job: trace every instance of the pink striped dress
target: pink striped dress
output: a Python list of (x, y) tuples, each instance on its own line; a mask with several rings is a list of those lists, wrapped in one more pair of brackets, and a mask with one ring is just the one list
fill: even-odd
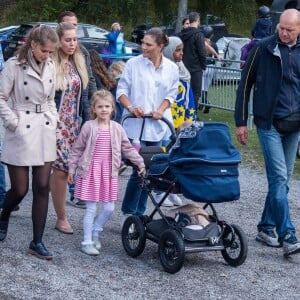
[(89, 168), (88, 174), (86, 178), (80, 178), (78, 175), (76, 179), (75, 190), (75, 198), (85, 201), (93, 201), (97, 202), (101, 201), (106, 202), (114, 201), (118, 200), (118, 177), (113, 178), (111, 177), (112, 161), (111, 138), (109, 129), (102, 129), (98, 128), (97, 138), (93, 155)]

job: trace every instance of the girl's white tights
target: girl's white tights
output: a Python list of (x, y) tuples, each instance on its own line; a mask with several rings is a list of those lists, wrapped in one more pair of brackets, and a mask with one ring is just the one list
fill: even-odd
[(106, 203), (102, 202), (102, 209), (96, 217), (97, 207), (98, 202), (88, 201), (87, 200), (86, 205), (85, 214), (83, 220), (83, 227), (84, 239), (82, 243), (83, 244), (89, 244), (93, 243), (92, 238), (92, 236), (99, 236), (99, 232), (103, 231), (103, 228), (106, 223), (110, 218), (114, 210), (115, 206), (114, 201), (108, 202)]

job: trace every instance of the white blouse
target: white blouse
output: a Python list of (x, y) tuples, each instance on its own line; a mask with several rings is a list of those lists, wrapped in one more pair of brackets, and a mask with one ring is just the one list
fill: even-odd
[[(126, 65), (118, 84), (116, 96), (117, 100), (122, 95), (126, 95), (133, 106), (141, 106), (146, 114), (153, 111), (157, 111), (164, 99), (168, 99), (171, 105), (176, 99), (179, 81), (179, 73), (177, 65), (163, 56), (161, 64), (156, 70), (152, 62), (148, 58), (144, 58), (142, 54), (127, 61)], [(168, 127), (161, 121), (146, 119), (145, 127), (143, 133), (142, 140), (147, 141), (160, 141), (168, 134)], [(127, 119), (123, 125), (129, 138), (133, 139), (140, 136), (141, 125), (142, 119)], [(170, 107), (164, 111), (164, 117), (173, 123)], [(129, 113), (127, 109), (124, 109), (123, 116)]]

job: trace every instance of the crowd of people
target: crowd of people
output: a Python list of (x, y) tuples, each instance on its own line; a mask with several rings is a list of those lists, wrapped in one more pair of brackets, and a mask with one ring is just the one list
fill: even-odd
[[(42, 259), (50, 260), (53, 256), (43, 242), (50, 193), (57, 218), (54, 228), (64, 234), (73, 234), (74, 230), (68, 220), (66, 207), (67, 191), (69, 191), (71, 204), (84, 209), (82, 252), (91, 255), (98, 255), (101, 247), (101, 233), (114, 211), (118, 195), (118, 175), (124, 156), (135, 165), (128, 181), (122, 204), (122, 224), (129, 215), (143, 215), (147, 208), (148, 193), (141, 188), (141, 175), (146, 173), (143, 159), (131, 143), (139, 137), (141, 146), (160, 146), (170, 138), (169, 128), (161, 120), (162, 116), (179, 128), (185, 121), (192, 122), (197, 121), (203, 104), (205, 113), (209, 112), (207, 93), (213, 75), (205, 67), (220, 58), (217, 47), (212, 41), (213, 29), (207, 25), (203, 32), (199, 28), (201, 17), (194, 11), (182, 20), (182, 30), (177, 36), (169, 37), (159, 28), (153, 27), (145, 33), (142, 43), (142, 54), (128, 60), (114, 62), (108, 67), (96, 51), (87, 51), (77, 40), (77, 15), (67, 10), (59, 15), (56, 30), (44, 25), (37, 25), (32, 29), (26, 42), (20, 49), (17, 55), (7, 61), (0, 76), (0, 114), (5, 130), (0, 167), (0, 242), (7, 237), (11, 213), (18, 209), (29, 188), (29, 171), (32, 170), (32, 212), (33, 236), (28, 252)], [(300, 16), (296, 9), (288, 9), (281, 14), (276, 33), (261, 38), (262, 27), (267, 26), (265, 20), (256, 23), (252, 31), (254, 38), (259, 39), (247, 58), (237, 93), (235, 116), (237, 140), (244, 145), (247, 140), (247, 129), (248, 105), (251, 87), (255, 85), (253, 114), (265, 161), (268, 184), (268, 192), (262, 216), (258, 226), (257, 241), (272, 247), (282, 247), (285, 257), (300, 252), (300, 242), (296, 239), (295, 229), (290, 219), (288, 203), (288, 182), (293, 172), (300, 127), (299, 72), (300, 67), (297, 58), (299, 50)], [(165, 206), (182, 205), (182, 200), (176, 195), (170, 194), (167, 198), (159, 191), (153, 191), (155, 200)], [(114, 23), (108, 37), (112, 53), (116, 51), (116, 42), (121, 30), (119, 23)], [(5, 165), (10, 178), (10, 188), (6, 192)], [(146, 114), (152, 117), (145, 120), (144, 130), (141, 135), (142, 119)], [(122, 123), (122, 116), (127, 114), (135, 116)], [(101, 210), (97, 213), (97, 204), (101, 202)], [(276, 82), (276, 86), (270, 86), (269, 82)]]

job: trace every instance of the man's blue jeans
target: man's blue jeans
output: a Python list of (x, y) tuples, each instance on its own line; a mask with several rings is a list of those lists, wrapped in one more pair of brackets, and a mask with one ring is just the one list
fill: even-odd
[(291, 221), (290, 217), (288, 201), (288, 182), (293, 172), (299, 136), (299, 132), (283, 135), (279, 134), (276, 129), (272, 126), (271, 130), (257, 129), (259, 139), (264, 157), (268, 183), (268, 193), (265, 202), (265, 204), (261, 219), (258, 225), (258, 230), (273, 230), (275, 227), (280, 241), (284, 236), (289, 231), (294, 233), (295, 229)]
[[(125, 193), (123, 200), (121, 209), (124, 214), (143, 215), (147, 207), (147, 201), (148, 195), (147, 191), (146, 191), (141, 188), (141, 177), (137, 173), (136, 168), (133, 168), (133, 171), (128, 181)], [(148, 146), (160, 146), (162, 142), (147, 142), (141, 141), (141, 147)]]

